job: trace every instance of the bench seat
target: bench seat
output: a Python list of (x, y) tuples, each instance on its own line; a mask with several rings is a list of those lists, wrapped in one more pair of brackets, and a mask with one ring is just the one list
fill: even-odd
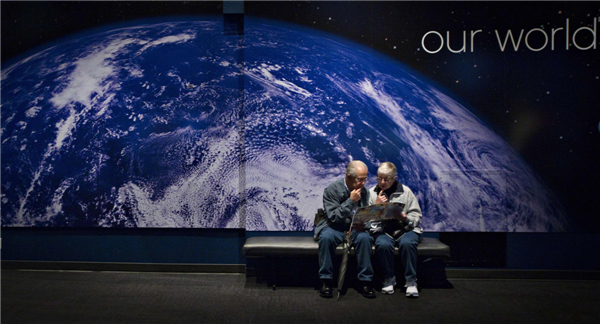
[[(318, 256), (318, 245), (312, 237), (282, 236), (263, 236), (261, 237), (251, 237), (247, 239), (243, 247), (243, 254), (247, 257), (274, 257), (297, 256)], [(422, 237), (417, 249), (418, 255), (422, 256), (440, 258), (450, 258), (450, 247), (440, 241), (436, 238), (426, 237)], [(342, 245), (337, 247), (336, 254), (342, 255)], [(398, 255), (398, 248), (395, 248), (395, 254)], [(350, 253), (353, 254), (353, 248)]]

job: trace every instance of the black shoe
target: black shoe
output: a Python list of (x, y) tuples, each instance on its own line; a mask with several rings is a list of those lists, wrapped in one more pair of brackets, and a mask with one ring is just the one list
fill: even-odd
[(363, 297), (371, 299), (376, 298), (376, 295), (374, 290), (371, 285), (371, 282), (361, 281), (359, 283), (358, 292), (363, 295)]
[(319, 295), (324, 298), (332, 298), (333, 296), (333, 292), (331, 286), (331, 280), (324, 280), (323, 279), (321, 288), (319, 294)]

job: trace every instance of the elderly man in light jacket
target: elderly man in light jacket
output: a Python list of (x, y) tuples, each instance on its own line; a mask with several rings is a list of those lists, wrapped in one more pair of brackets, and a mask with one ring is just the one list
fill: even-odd
[(391, 202), (400, 202), (405, 204), (402, 214), (403, 222), (395, 220), (388, 220), (380, 222), (371, 222), (369, 230), (375, 241), (375, 260), (383, 267), (384, 280), (382, 294), (393, 294), (396, 281), (394, 270), (394, 252), (395, 246), (399, 246), (400, 257), (404, 265), (404, 272), (406, 283), (406, 297), (418, 297), (419, 293), (417, 288), (416, 279), (417, 247), (423, 230), (421, 226), (422, 213), (418, 201), (410, 188), (400, 183), (397, 178), (397, 170), (394, 164), (387, 162), (380, 164), (377, 173), (378, 184), (370, 189), (370, 204), (379, 204)]

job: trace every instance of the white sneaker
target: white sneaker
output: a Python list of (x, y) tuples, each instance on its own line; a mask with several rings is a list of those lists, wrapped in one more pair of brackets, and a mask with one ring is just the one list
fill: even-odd
[(383, 283), (382, 293), (391, 295), (392, 294), (394, 293), (394, 287), (396, 284), (395, 277), (390, 278), (386, 279), (385, 279)]
[(406, 297), (411, 297), (415, 298), (419, 297), (419, 293), (417, 287), (416, 281), (410, 281), (405, 284), (406, 289)]

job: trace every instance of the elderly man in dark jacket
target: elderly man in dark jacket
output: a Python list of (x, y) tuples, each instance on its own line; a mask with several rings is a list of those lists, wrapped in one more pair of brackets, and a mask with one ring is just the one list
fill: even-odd
[[(315, 229), (315, 235), (318, 239), (319, 251), (319, 276), (322, 282), (320, 293), (321, 297), (329, 298), (333, 296), (332, 291), (333, 265), (332, 260), (336, 247), (343, 241), (344, 233), (348, 231), (355, 211), (358, 207), (369, 205), (369, 194), (365, 186), (368, 173), (367, 165), (360, 161), (353, 161), (348, 164), (345, 177), (332, 183), (324, 190), (323, 201), (325, 212), (327, 217), (318, 224)], [(358, 265), (359, 293), (368, 298), (376, 298), (375, 293), (372, 287), (373, 270), (371, 262), (373, 239), (364, 229), (352, 232), (352, 240), (357, 256)]]

